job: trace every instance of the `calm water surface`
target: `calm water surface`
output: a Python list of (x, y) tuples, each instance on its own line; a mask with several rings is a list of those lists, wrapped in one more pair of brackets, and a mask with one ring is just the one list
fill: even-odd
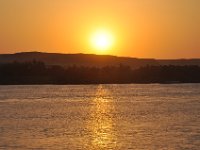
[(40, 149), (55, 150), (59, 149), (76, 150), (134, 150), (140, 149), (149, 150), (200, 150), (200, 84), (161, 85), (99, 85), (67, 86), (0, 86), (0, 149)]

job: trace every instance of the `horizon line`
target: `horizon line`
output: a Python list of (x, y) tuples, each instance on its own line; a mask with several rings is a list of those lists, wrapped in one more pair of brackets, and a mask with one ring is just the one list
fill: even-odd
[(21, 51), (21, 52), (5, 53), (0, 53), (0, 55), (13, 55), (17, 54), (30, 53), (34, 53), (53, 54), (68, 55), (88, 55), (103, 56), (119, 57), (123, 58), (136, 59), (147, 59), (162, 60), (199, 60), (200, 58), (194, 58), (196, 57), (188, 58), (154, 58), (148, 57), (150, 58), (144, 57), (134, 57), (126, 56), (122, 56), (107, 54), (103, 54), (87, 53), (69, 53), (57, 52), (53, 52), (37, 51)]

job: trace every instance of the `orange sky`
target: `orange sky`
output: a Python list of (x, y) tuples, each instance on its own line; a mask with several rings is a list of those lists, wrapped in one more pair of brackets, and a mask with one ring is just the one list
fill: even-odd
[(61, 52), (62, 53), (99, 53), (91, 46), (90, 37), (97, 29), (106, 29), (115, 39), (112, 46), (109, 50), (104, 52), (104, 54), (109, 54), (123, 56), (154, 58), (200, 58), (200, 0), (0, 0), (0, 53), (13, 53), (23, 51)]

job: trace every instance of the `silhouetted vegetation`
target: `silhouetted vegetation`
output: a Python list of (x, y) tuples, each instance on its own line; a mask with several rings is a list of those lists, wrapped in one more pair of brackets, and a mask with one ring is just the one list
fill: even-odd
[(120, 84), (129, 83), (200, 83), (200, 66), (171, 66), (173, 65), (165, 66), (147, 66), (134, 70), (129, 67), (124, 65), (114, 66), (107, 66), (99, 68), (95, 67), (76, 66), (76, 65), (65, 68), (56, 65), (50, 66), (45, 65), (43, 62), (34, 61), (32, 62), (26, 62), (22, 63), (16, 62), (4, 64), (0, 65), (0, 84), (107, 84), (116, 83)]

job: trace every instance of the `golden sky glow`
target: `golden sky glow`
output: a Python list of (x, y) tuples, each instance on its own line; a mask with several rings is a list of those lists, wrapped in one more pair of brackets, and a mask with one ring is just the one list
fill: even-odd
[[(109, 54), (121, 56), (163, 58), (185, 58), (200, 57), (200, 0), (92, 0), (6, 0), (0, 0), (0, 53), (12, 53), (22, 51), (38, 51), (49, 52), (72, 53), (94, 53)], [(91, 44), (91, 36), (100, 29), (106, 29), (106, 34), (100, 36), (100, 38)], [(111, 40), (109, 36), (113, 38)]]

